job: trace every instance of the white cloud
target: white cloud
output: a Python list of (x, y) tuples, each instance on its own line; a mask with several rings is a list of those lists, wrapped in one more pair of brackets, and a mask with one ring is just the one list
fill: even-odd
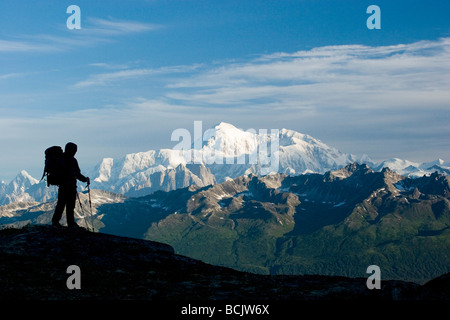
[(56, 49), (56, 47), (50, 43), (46, 42), (36, 42), (24, 40), (4, 40), (0, 39), (0, 52), (6, 53), (11, 52), (43, 52), (52, 51)]
[(97, 62), (99, 63), (92, 63), (88, 65), (91, 66), (98, 67), (100, 68), (117, 70), (118, 69), (127, 69), (130, 67), (126, 64), (113, 64), (101, 62)]
[(132, 21), (109, 20), (97, 18), (91, 18), (88, 20), (90, 24), (85, 28), (88, 32), (97, 35), (120, 35), (152, 31), (162, 28), (161, 25)]
[(134, 21), (129, 21), (109, 20), (97, 18), (89, 18), (85, 26), (75, 32), (71, 32), (71, 36), (67, 36), (67, 34), (61, 35), (40, 34), (36, 35), (20, 35), (12, 36), (15, 40), (10, 40), (0, 39), (0, 52), (8, 53), (15, 52), (48, 52), (65, 51), (71, 48), (97, 45), (101, 43), (112, 41), (114, 37), (154, 31), (164, 27), (161, 25), (152, 24)]
[(154, 73), (154, 70), (150, 69), (136, 69), (132, 70), (125, 70), (114, 72), (108, 73), (104, 73), (92, 75), (87, 79), (79, 82), (74, 85), (74, 87), (79, 87), (98, 86), (105, 85), (112, 82), (133, 78), (141, 76), (148, 75)]
[(25, 73), (10, 73), (6, 74), (0, 75), (0, 80), (3, 80), (17, 77), (21, 77), (25, 75)]
[(450, 39), (443, 39), (439, 41), (423, 41), (407, 45), (379, 47), (369, 47), (357, 45), (316, 48), (310, 51), (302, 51), (291, 54), (281, 53), (264, 56), (244, 63), (224, 65), (177, 81), (168, 86), (172, 91), (166, 95), (183, 103), (242, 106), (256, 99), (264, 109), (264, 100), (271, 104), (277, 100), (281, 105), (286, 101), (297, 101), (301, 104), (313, 105), (317, 107), (343, 106), (351, 108), (421, 108), (426, 104), (433, 108), (447, 108), (450, 98), (449, 94), (450, 80)]
[[(354, 150), (344, 150), (355, 153), (364, 153), (368, 147), (368, 140), (378, 141), (378, 146), (370, 145), (370, 151), (377, 150), (377, 154), (371, 155), (375, 158), (385, 155), (389, 143), (396, 143), (390, 149), (408, 153), (418, 141), (425, 141), (429, 144), (440, 145), (450, 134), (448, 125), (450, 97), (450, 40), (446, 38), (438, 41), (421, 41), (416, 43), (391, 46), (371, 47), (358, 45), (321, 47), (306, 51), (265, 55), (245, 62), (195, 66), (180, 66), (155, 69), (130, 69), (92, 75), (75, 85), (81, 90), (85, 87), (106, 85), (121, 81), (121, 87), (134, 86), (132, 80), (138, 79), (144, 89), (147, 82), (149, 91), (155, 78), (162, 82), (161, 91), (153, 91), (150, 96), (143, 92), (141, 97), (152, 97), (128, 103), (126, 108), (129, 119), (136, 119), (136, 129), (141, 122), (143, 131), (145, 126), (140, 120), (150, 118), (169, 119), (171, 127), (176, 119), (227, 121), (246, 127), (286, 127), (314, 135), (339, 147), (339, 139), (347, 139), (342, 145), (348, 146), (348, 139), (355, 141)], [(157, 127), (167, 127), (167, 121), (151, 124)]]
[(450, 132), (448, 124), (450, 117), (450, 37), (434, 41), (421, 41), (416, 43), (374, 47), (358, 45), (320, 47), (313, 50), (266, 55), (241, 63), (225, 63), (217, 67), (204, 68), (191, 76), (175, 79), (168, 84), (165, 96), (178, 104), (205, 108), (205, 110), (224, 109), (235, 116), (236, 121), (245, 121), (252, 127), (255, 123), (277, 124), (317, 136), (331, 145), (349, 147), (344, 151), (356, 153), (367, 153), (376, 159), (392, 156), (414, 156), (416, 161), (431, 160), (435, 157), (450, 157), (448, 139)]
[[(340, 90), (341, 83), (370, 93), (374, 87), (389, 91), (401, 88), (413, 91), (431, 86), (434, 90), (448, 88), (450, 65), (450, 40), (444, 39), (436, 42), (426, 41), (411, 44), (385, 47), (343, 46), (317, 48), (310, 51), (302, 51), (292, 54), (285, 54), (281, 53), (265, 56), (245, 63), (225, 65), (178, 81), (168, 86), (173, 89), (182, 88), (197, 88), (212, 100), (217, 92), (223, 95), (224, 88), (236, 88), (254, 91), (256, 86), (277, 86), (284, 93), (286, 87), (293, 86), (308, 86), (312, 84), (326, 85), (323, 93), (332, 92), (334, 87)], [(235, 95), (235, 90), (231, 90), (231, 94)], [(189, 99), (188, 93), (184, 98)]]
[[(192, 65), (190, 66), (178, 66), (154, 68), (127, 69), (113, 72), (94, 74), (91, 75), (85, 80), (80, 81), (74, 84), (74, 87), (78, 88), (94, 86), (103, 86), (111, 84), (118, 81), (122, 81), (127, 80), (153, 75), (173, 74), (189, 72), (197, 69), (200, 65)], [(98, 63), (94, 65), (109, 66), (108, 64)]]
[[(392, 46), (372, 47), (358, 45), (321, 47), (306, 51), (265, 55), (239, 63), (234, 62), (155, 68), (129, 68), (127, 63), (120, 68), (99, 61), (90, 67), (107, 69), (112, 72), (92, 74), (74, 85), (73, 92), (80, 93), (96, 85), (96, 95), (106, 97), (100, 87), (109, 93), (107, 86), (120, 83), (122, 95), (108, 102), (111, 106), (99, 105), (99, 109), (86, 109), (73, 112), (60, 111), (51, 117), (47, 115), (28, 119), (0, 119), (0, 150), (11, 150), (23, 163), (17, 165), (17, 172), (41, 157), (41, 152), (47, 144), (57, 143), (62, 144), (69, 140), (76, 140), (85, 152), (79, 154), (84, 164), (92, 165), (103, 157), (116, 157), (127, 153), (172, 146), (169, 136), (174, 129), (183, 127), (190, 130), (194, 120), (204, 120), (204, 128), (220, 121), (227, 121), (243, 128), (287, 128), (310, 134), (330, 145), (351, 153), (366, 153), (376, 160), (395, 157), (416, 161), (430, 161), (440, 157), (448, 161), (450, 156), (448, 140), (450, 129), (448, 125), (450, 100), (450, 38)], [(34, 146), (31, 154), (21, 145), (25, 139)], [(155, 79), (160, 82), (156, 90), (151, 91)], [(139, 89), (133, 90), (137, 80), (140, 84)], [(40, 170), (41, 164), (37, 163), (36, 171)], [(15, 76), (4, 74), (5, 78)], [(17, 145), (17, 149), (7, 149)]]

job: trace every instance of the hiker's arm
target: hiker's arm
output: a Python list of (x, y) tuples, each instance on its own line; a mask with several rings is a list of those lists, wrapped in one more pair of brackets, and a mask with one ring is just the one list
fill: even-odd
[(87, 182), (89, 181), (90, 183), (90, 179), (89, 178), (85, 176), (80, 173), (78, 174), (76, 175), (78, 176), (76, 176), (78, 180), (79, 180), (86, 183)]
[(75, 177), (79, 180), (86, 183), (87, 181), (89, 184), (90, 180), (90, 179), (82, 174), (77, 161), (76, 162), (76, 158), (75, 161)]

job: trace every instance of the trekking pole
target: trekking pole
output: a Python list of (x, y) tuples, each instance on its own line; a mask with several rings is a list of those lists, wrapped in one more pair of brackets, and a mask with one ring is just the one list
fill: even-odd
[(92, 205), (90, 189), (90, 184), (88, 183), (87, 185), (89, 198), (90, 212), (91, 222), (92, 228), (92, 232), (96, 231), (95, 230), (95, 229), (93, 225), (94, 222), (92, 210)]
[(86, 227), (89, 231), (89, 227), (86, 219), (86, 216), (83, 209), (81, 201), (79, 195), (78, 191), (77, 193), (77, 197), (80, 205), (81, 211), (83, 214), (84, 219), (86, 226)]

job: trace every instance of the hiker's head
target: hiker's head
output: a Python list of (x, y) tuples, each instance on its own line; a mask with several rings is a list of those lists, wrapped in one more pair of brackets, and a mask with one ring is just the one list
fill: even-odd
[(66, 144), (65, 149), (65, 154), (69, 156), (74, 156), (76, 154), (77, 150), (77, 145), (74, 143), (70, 142)]

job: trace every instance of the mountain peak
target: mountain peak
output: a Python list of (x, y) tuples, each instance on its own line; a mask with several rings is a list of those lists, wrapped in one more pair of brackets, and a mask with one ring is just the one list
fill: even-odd
[(233, 125), (229, 123), (225, 122), (220, 122), (220, 123), (213, 126), (213, 128), (223, 130), (230, 130), (239, 129), (237, 128)]
[(34, 183), (38, 183), (39, 181), (31, 176), (27, 171), (23, 170), (21, 170), (16, 177), (16, 179), (25, 179), (29, 181)]
[(209, 131), (210, 132), (216, 137), (220, 136), (235, 139), (239, 139), (243, 138), (248, 131), (244, 131), (243, 129), (238, 128), (233, 125), (229, 123), (224, 122), (220, 122), (220, 123), (214, 126), (208, 130), (206, 130), (204, 140), (206, 140)]
[(25, 170), (21, 170), (16, 176), (9, 184), (9, 188), (14, 190), (15, 191), (19, 190), (17, 189), (22, 189), (30, 187), (32, 185), (39, 183), (39, 181), (28, 174)]
[(366, 164), (360, 164), (356, 162), (353, 162), (340, 169), (334, 171), (330, 171), (325, 173), (325, 179), (329, 180), (340, 179), (345, 179), (353, 175), (365, 175), (369, 173), (373, 173), (374, 171)]

